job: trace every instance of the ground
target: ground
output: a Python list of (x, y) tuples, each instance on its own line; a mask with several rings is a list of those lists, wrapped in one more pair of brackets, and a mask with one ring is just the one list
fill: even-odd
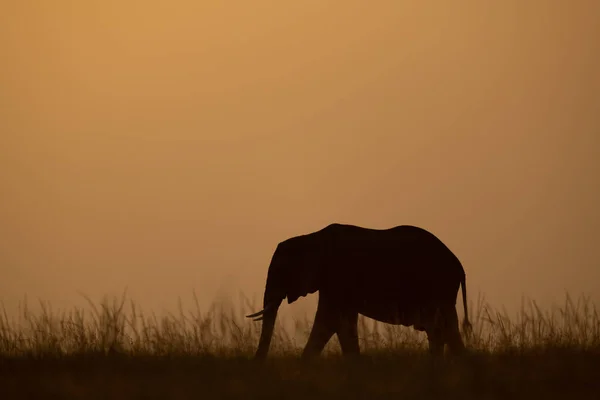
[(445, 360), (436, 364), (423, 352), (369, 354), (358, 360), (345, 360), (336, 355), (329, 355), (310, 362), (303, 362), (295, 357), (275, 357), (263, 364), (258, 364), (247, 357), (230, 358), (178, 356), (174, 357), (143, 356), (85, 356), (38, 359), (20, 358), (0, 361), (0, 399), (48, 398), (83, 399), (236, 399), (318, 399), (322, 398), (367, 399), (390, 398), (415, 399), (536, 399), (594, 398), (600, 394), (600, 353), (556, 349), (551, 351), (505, 354), (470, 354), (459, 360)]
[(311, 327), (311, 319), (294, 321), (291, 332), (278, 325), (267, 360), (263, 363), (252, 361), (262, 326), (246, 319), (247, 309), (216, 306), (205, 312), (196, 307), (195, 311), (184, 311), (161, 318), (142, 314), (133, 302), (125, 309), (125, 298), (96, 305), (90, 301), (91, 311), (79, 309), (53, 314), (50, 307), (43, 305), (41, 313), (33, 313), (24, 305), (20, 317), (14, 320), (5, 312), (0, 314), (0, 399), (244, 399), (462, 399), (541, 399), (600, 398), (600, 314), (594, 304), (584, 297), (575, 302), (568, 295), (564, 306), (542, 311), (532, 300), (514, 318), (499, 312), (480, 301), (472, 310), (473, 333), (464, 339), (468, 350), (465, 356), (434, 361), (427, 352), (426, 337), (410, 328), (376, 323), (364, 318), (359, 318), (359, 333), (362, 356), (357, 359), (344, 359), (340, 354), (339, 344), (334, 336), (320, 358), (303, 363), (299, 357)]

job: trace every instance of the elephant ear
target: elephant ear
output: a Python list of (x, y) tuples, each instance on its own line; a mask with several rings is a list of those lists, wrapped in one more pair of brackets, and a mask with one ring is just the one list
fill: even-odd
[(323, 246), (311, 237), (302, 237), (303, 240), (298, 242), (293, 251), (293, 258), (289, 266), (287, 299), (289, 305), (299, 298), (316, 292), (320, 287), (323, 274), (324, 259)]

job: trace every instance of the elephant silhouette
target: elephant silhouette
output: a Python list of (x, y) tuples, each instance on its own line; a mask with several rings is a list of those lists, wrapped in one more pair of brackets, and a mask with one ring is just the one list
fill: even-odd
[(278, 244), (268, 269), (263, 301), (263, 310), (247, 316), (263, 323), (255, 359), (265, 359), (269, 350), (279, 305), (286, 297), (289, 304), (308, 294), (319, 292), (318, 304), (313, 326), (306, 345), (302, 353), (302, 359), (319, 355), (334, 333), (338, 335), (343, 356), (360, 355), (357, 326), (358, 314), (386, 323), (408, 326), (427, 333), (430, 354), (441, 356), (446, 344), (451, 353), (460, 354), (465, 348), (460, 332), (456, 305), (458, 290), (461, 284), (464, 310), (463, 332), (472, 329), (468, 317), (465, 273), (461, 262), (445, 244), (429, 231), (415, 226), (403, 225), (385, 229), (373, 229), (343, 224), (331, 224), (319, 231), (290, 238)]

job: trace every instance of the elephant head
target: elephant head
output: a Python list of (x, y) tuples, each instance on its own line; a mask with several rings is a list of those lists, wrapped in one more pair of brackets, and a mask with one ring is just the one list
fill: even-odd
[(247, 316), (257, 321), (262, 320), (262, 329), (258, 347), (255, 356), (256, 360), (266, 358), (271, 341), (278, 309), (283, 300), (287, 297), (288, 304), (292, 303), (300, 297), (315, 292), (319, 289), (324, 257), (324, 246), (318, 242), (318, 237), (311, 235), (305, 235), (289, 239), (279, 244), (272, 257), (268, 272), (263, 301), (263, 310)]

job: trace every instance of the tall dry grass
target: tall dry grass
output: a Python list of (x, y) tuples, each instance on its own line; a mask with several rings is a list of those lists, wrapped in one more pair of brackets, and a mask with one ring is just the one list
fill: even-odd
[[(41, 312), (32, 313), (24, 301), (19, 308), (16, 318), (9, 318), (5, 308), (0, 320), (0, 357), (48, 357), (83, 354), (116, 353), (131, 355), (171, 356), (176, 355), (200, 355), (222, 357), (251, 356), (255, 350), (262, 325), (243, 317), (256, 309), (246, 298), (242, 298), (237, 306), (231, 302), (216, 303), (203, 312), (194, 295), (194, 308), (186, 311), (180, 300), (177, 314), (158, 317), (153, 313), (146, 314), (124, 293), (122, 297), (110, 300), (106, 298), (96, 304), (87, 297), (89, 308), (77, 308), (64, 312), (54, 312), (49, 303), (40, 302)], [(473, 333), (466, 343), (470, 350), (489, 353), (535, 351), (564, 348), (596, 351), (600, 349), (600, 319), (595, 305), (584, 295), (574, 300), (567, 293), (563, 304), (542, 310), (534, 300), (524, 299), (520, 310), (513, 316), (493, 308), (480, 295), (475, 305), (470, 305)], [(358, 320), (362, 352), (410, 352), (426, 349), (426, 336), (407, 327), (384, 324), (362, 317)], [(306, 342), (312, 323), (312, 314), (300, 320), (280, 314), (271, 348), (271, 354), (288, 355), (298, 354)], [(339, 352), (339, 346), (336, 338), (326, 346), (325, 353)]]

